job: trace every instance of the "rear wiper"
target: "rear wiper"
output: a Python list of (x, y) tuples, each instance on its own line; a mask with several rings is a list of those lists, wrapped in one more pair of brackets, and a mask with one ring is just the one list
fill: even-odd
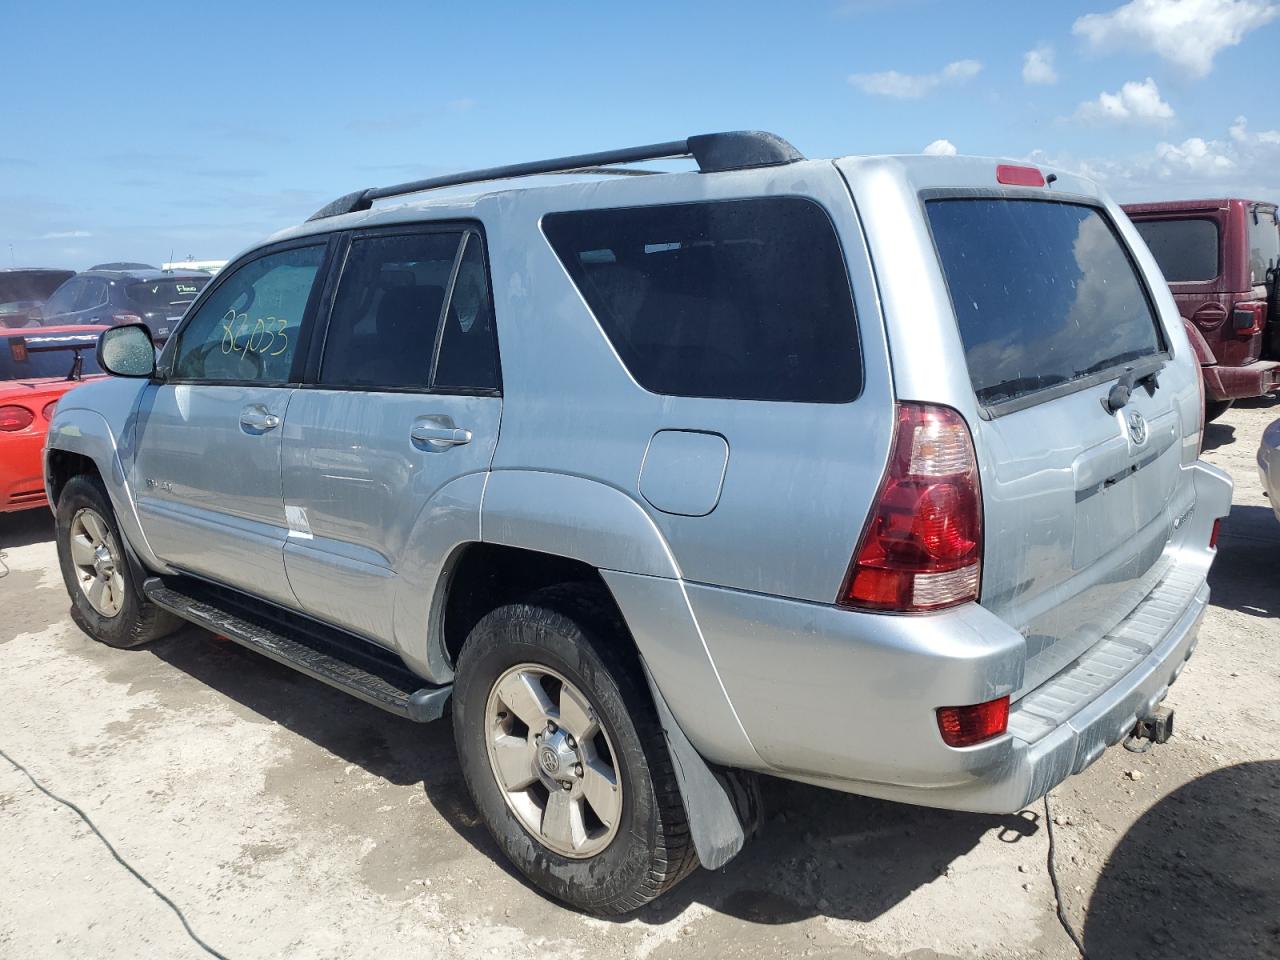
[(1136, 375), (1133, 367), (1126, 367), (1118, 381), (1111, 388), (1105, 398), (1100, 401), (1105, 411), (1110, 415), (1126, 406), (1135, 387), (1144, 385), (1151, 396), (1158, 386), (1158, 375), (1164, 366), (1164, 361), (1159, 361), (1155, 366), (1141, 376)]

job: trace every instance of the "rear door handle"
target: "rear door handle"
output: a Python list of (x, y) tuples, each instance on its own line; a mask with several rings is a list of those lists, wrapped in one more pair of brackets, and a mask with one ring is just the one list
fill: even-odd
[(414, 425), (411, 431), (411, 437), (415, 442), (424, 443), (441, 448), (462, 445), (470, 442), (472, 438), (471, 431), (451, 426), (428, 422), (423, 422)]
[(239, 421), (242, 427), (249, 430), (264, 432), (274, 429), (280, 425), (279, 417), (269, 412), (263, 406), (251, 406), (242, 410)]

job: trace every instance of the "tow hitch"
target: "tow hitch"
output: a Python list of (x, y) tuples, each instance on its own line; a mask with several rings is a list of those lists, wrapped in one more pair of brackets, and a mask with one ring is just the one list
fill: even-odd
[(1138, 718), (1134, 728), (1123, 743), (1125, 749), (1137, 753), (1145, 753), (1155, 744), (1164, 744), (1172, 737), (1174, 724), (1174, 710), (1159, 706), (1151, 715)]

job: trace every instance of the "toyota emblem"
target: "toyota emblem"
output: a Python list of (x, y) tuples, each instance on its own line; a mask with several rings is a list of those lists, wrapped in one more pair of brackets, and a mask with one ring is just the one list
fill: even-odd
[(1147, 440), (1147, 424), (1141, 413), (1135, 410), (1130, 413), (1127, 418), (1128, 430), (1132, 442), (1136, 445), (1141, 445)]

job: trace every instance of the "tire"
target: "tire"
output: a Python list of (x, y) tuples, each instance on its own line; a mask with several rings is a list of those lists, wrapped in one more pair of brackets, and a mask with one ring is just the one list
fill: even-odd
[[(56, 504), (56, 541), (61, 572), (72, 602), (72, 618), (81, 629), (95, 640), (116, 648), (134, 648), (173, 632), (183, 621), (146, 600), (134, 578), (123, 550), (124, 541), (105, 490), (98, 478), (81, 475), (68, 480)], [(73, 535), (84, 544), (87, 534), (95, 530), (110, 559), (100, 564), (107, 590), (99, 589), (97, 606), (90, 596), (93, 592), (92, 577), (73, 555), (86, 559), (78, 545), (73, 551)], [(83, 581), (90, 576), (90, 587)]]
[(1233, 399), (1219, 400), (1206, 399), (1205, 404), (1205, 424), (1219, 419), (1233, 404)]
[[(671, 888), (698, 866), (673, 765), (644, 677), (624, 623), (591, 587), (573, 586), (541, 590), (525, 602), (496, 608), (479, 621), (468, 636), (458, 659), (452, 700), (455, 737), (466, 786), (494, 838), (515, 866), (541, 891), (569, 905), (600, 916), (631, 913)], [(493, 712), (506, 706), (499, 695), (500, 682), (515, 676), (523, 678), (547, 670), (542, 681), (566, 730), (573, 725), (560, 679), (589, 704), (589, 715), (605, 736), (620, 793), (616, 827), (598, 826), (596, 832), (613, 830), (603, 849), (567, 856), (528, 825), (528, 802), (545, 792), (548, 805), (553, 799), (541, 753), (533, 754), (534, 775), (539, 778), (517, 802), (499, 780), (498, 762), (491, 760), (491, 738), (513, 739), (499, 727), (504, 723), (526, 727), (534, 739), (537, 723), (521, 724), (518, 711)], [(579, 825), (595, 812), (580, 806)], [(583, 851), (602, 840), (586, 840)]]

